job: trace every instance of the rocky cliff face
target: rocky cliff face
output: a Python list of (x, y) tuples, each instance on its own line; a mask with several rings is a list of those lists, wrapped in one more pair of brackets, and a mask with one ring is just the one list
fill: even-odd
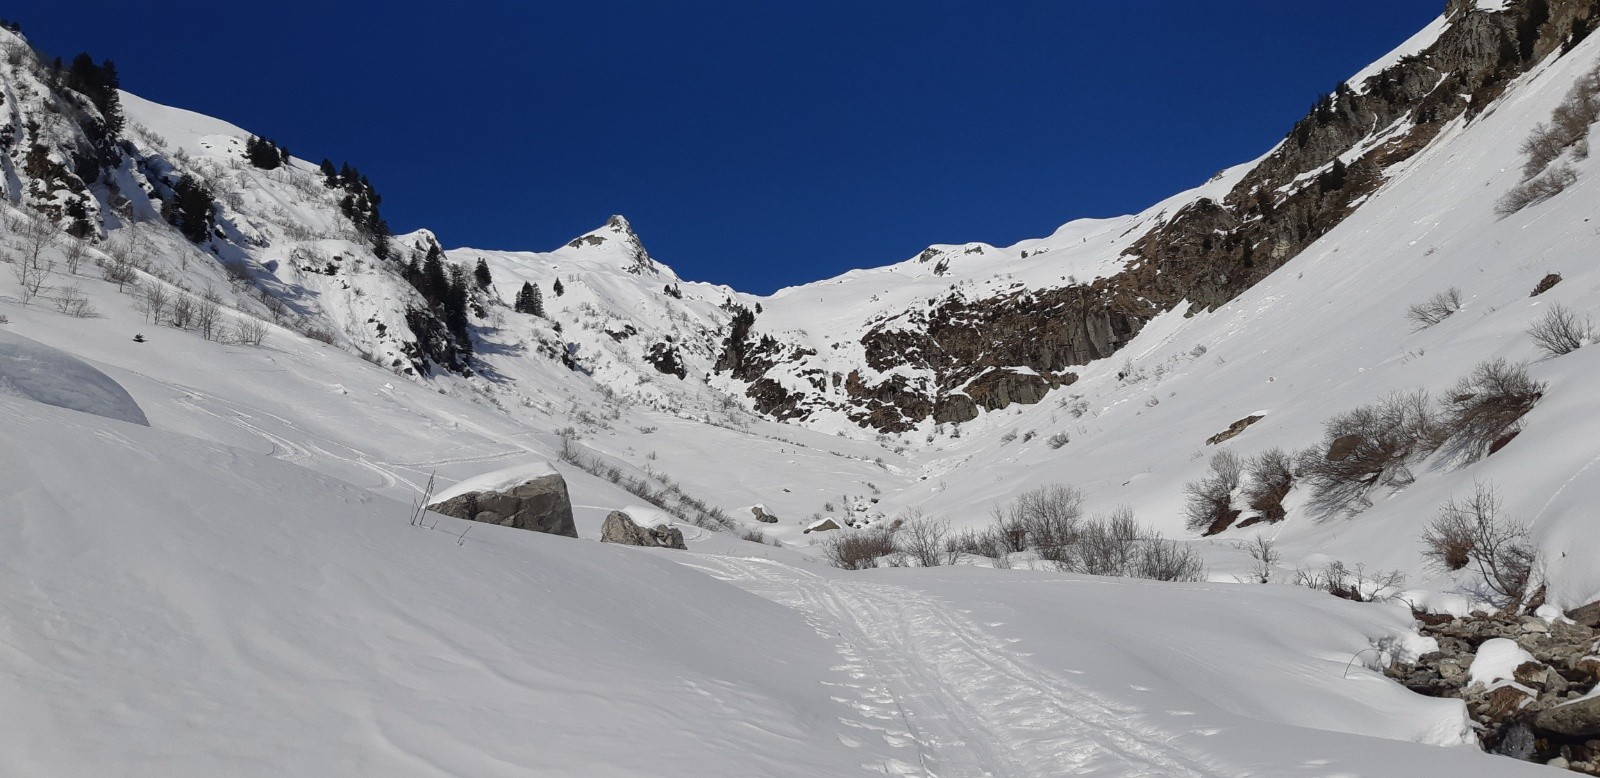
[[(732, 331), (716, 369), (745, 382), (758, 409), (781, 418), (804, 418), (818, 411), (838, 411), (860, 425), (890, 432), (906, 431), (925, 421), (960, 423), (1015, 403), (1037, 403), (1049, 391), (1076, 380), (1070, 368), (1113, 355), (1156, 316), (1184, 305), (1187, 313), (1217, 309), (1266, 277), (1345, 219), (1387, 180), (1387, 173), (1422, 150), (1451, 122), (1471, 121), (1489, 107), (1511, 81), (1583, 37), (1600, 17), (1600, 0), (1519, 0), (1500, 10), (1485, 10), (1474, 0), (1450, 0), (1443, 32), (1429, 46), (1321, 99), (1280, 144), (1220, 196), (1197, 197), (1143, 224), (1120, 251), (1120, 270), (1088, 282), (1009, 288), (975, 297), (957, 288), (924, 307), (871, 321), (858, 342), (865, 355), (860, 369), (818, 366), (814, 350), (763, 332), (757, 320)], [(950, 270), (951, 253), (931, 249), (918, 258), (940, 277)]]

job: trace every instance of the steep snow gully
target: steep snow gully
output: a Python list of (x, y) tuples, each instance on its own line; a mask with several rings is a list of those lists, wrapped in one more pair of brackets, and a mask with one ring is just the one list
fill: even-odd
[(1213, 756), (1191, 753), (1172, 742), (1177, 735), (1150, 721), (1136, 708), (1106, 700), (1066, 678), (1038, 669), (952, 606), (914, 589), (890, 584), (836, 580), (772, 559), (700, 556), (690, 566), (798, 611), (827, 639), (834, 642), (849, 682), (841, 683), (835, 699), (855, 710), (862, 737), (879, 737), (907, 753), (906, 759), (882, 766), (890, 774), (946, 776), (1044, 776), (1091, 773), (1182, 778), (1241, 774), (1217, 763)]

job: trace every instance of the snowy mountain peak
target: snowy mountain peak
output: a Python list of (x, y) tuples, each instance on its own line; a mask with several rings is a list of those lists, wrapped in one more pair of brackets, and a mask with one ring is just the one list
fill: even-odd
[(612, 215), (602, 227), (571, 240), (565, 247), (572, 249), (604, 248), (609, 252), (617, 252), (619, 246), (622, 266), (627, 272), (638, 275), (660, 275), (661, 267), (650, 255), (626, 218), (620, 215)]

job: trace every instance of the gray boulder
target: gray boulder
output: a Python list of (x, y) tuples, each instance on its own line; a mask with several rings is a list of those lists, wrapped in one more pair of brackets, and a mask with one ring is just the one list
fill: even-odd
[(1600, 738), (1600, 698), (1591, 698), (1541, 711), (1535, 718), (1533, 724), (1536, 730), (1572, 738)]
[(777, 523), (779, 518), (765, 511), (764, 506), (756, 505), (751, 508), (751, 512), (756, 520), (763, 523)]
[(644, 547), (655, 547), (687, 550), (682, 531), (661, 523), (654, 528), (642, 527), (623, 511), (613, 511), (606, 517), (601, 530), (601, 542)]
[(574, 521), (571, 502), (565, 481), (559, 474), (552, 473), (533, 478), (503, 491), (476, 491), (459, 494), (430, 505), (429, 509), (448, 516), (569, 537), (578, 537)]

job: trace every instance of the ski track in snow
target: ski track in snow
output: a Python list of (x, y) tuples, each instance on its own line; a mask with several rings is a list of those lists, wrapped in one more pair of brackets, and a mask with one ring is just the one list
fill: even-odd
[(1142, 722), (1140, 709), (1107, 700), (1066, 679), (1040, 669), (1004, 648), (1006, 644), (939, 600), (909, 588), (874, 582), (839, 582), (784, 563), (764, 559), (697, 556), (690, 566), (802, 613), (813, 627), (836, 644), (842, 662), (836, 669), (849, 674), (852, 696), (834, 698), (856, 710), (862, 719), (843, 723), (876, 734), (894, 747), (914, 749), (916, 759), (864, 767), (891, 774), (939, 776), (1046, 776), (1077, 774), (1187, 778), (1233, 774), (1174, 744), (1180, 734)]

